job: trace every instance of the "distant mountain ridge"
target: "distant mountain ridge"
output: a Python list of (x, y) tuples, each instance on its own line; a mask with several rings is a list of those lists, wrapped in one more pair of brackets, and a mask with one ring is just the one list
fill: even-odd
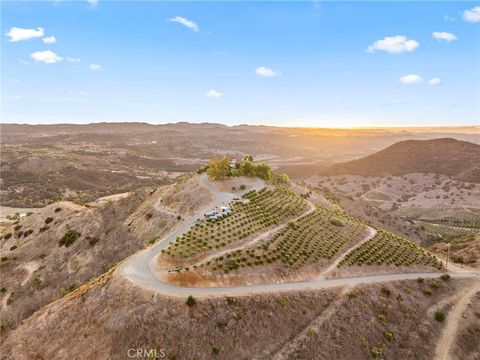
[(328, 170), (329, 173), (340, 174), (351, 174), (376, 176), (385, 175), (402, 175), (410, 173), (435, 173), (448, 175), (463, 181), (480, 183), (480, 145), (451, 138), (441, 138), (429, 140), (408, 140), (398, 142), (374, 154), (355, 160), (334, 165)]

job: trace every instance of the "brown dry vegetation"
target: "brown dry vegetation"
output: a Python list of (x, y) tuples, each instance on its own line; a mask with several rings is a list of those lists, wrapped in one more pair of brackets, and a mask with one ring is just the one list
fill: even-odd
[[(429, 310), (435, 303), (452, 295), (464, 283), (457, 281), (443, 282), (434, 279), (438, 286), (429, 297), (421, 291), (429, 286), (429, 281), (422, 284), (411, 281), (372, 285), (352, 289), (349, 294), (341, 294), (341, 289), (283, 293), (231, 298), (196, 299), (196, 304), (189, 308), (185, 303), (186, 299), (166, 297), (138, 289), (115, 275), (105, 284), (97, 284), (88, 291), (64, 298), (39, 311), (6, 336), (2, 348), (2, 359), (44, 358), (59, 359), (70, 357), (81, 359), (124, 359), (129, 348), (165, 349), (168, 358), (189, 359), (213, 359), (252, 358), (269, 359), (326, 311), (335, 302), (335, 313), (312, 332), (307, 341), (301, 343), (290, 358), (324, 359), (324, 354), (330, 354), (332, 359), (362, 359), (372, 359), (371, 348), (384, 344), (383, 352), (387, 358), (411, 358), (430, 359), (443, 324), (437, 323)], [(393, 332), (395, 339), (389, 342), (384, 338), (387, 331)], [(386, 323), (382, 324), (378, 315), (384, 316)], [(383, 286), (391, 291), (387, 296)]]
[[(445, 283), (440, 280), (431, 280), (421, 284), (415, 281), (398, 282), (352, 289), (344, 298), (337, 311), (299, 345), (297, 349), (289, 358), (296, 359), (368, 359), (375, 358), (374, 352), (379, 353), (378, 358), (387, 359), (432, 359), (437, 340), (441, 332), (443, 325), (435, 320), (433, 312), (437, 307), (437, 303), (455, 294), (460, 284)], [(431, 283), (438, 284), (438, 288), (431, 290)], [(424, 290), (432, 291), (432, 296), (425, 295)], [(440, 309), (448, 313), (448, 304)], [(393, 339), (389, 341), (387, 331), (393, 335)]]
[(357, 174), (370, 176), (387, 175), (402, 175), (412, 173), (435, 173), (448, 175), (461, 180), (480, 183), (480, 145), (451, 138), (443, 138), (423, 141), (415, 140), (402, 141), (390, 146), (383, 150), (363, 158), (345, 163), (335, 165), (329, 170), (335, 174)]
[(475, 360), (480, 358), (480, 334), (480, 292), (477, 292), (472, 298), (466, 309), (462, 314), (462, 318), (459, 324), (458, 331), (456, 335), (456, 342), (451, 352), (453, 355), (453, 359), (458, 360)]
[(457, 237), (448, 242), (440, 242), (428, 248), (433, 252), (440, 254), (445, 258), (448, 252), (448, 246), (450, 246), (450, 261), (457, 264), (464, 265), (471, 268), (480, 269), (480, 232), (473, 234), (468, 234)]
[[(0, 300), (3, 304), (0, 314), (2, 329), (8, 330), (43, 306), (71, 291), (91, 279), (105, 272), (114, 265), (140, 249), (151, 244), (160, 238), (180, 221), (175, 212), (167, 211), (161, 206), (164, 196), (169, 196), (168, 204), (174, 209), (184, 210), (203, 205), (210, 199), (209, 191), (200, 189), (196, 177), (178, 184), (173, 193), (169, 187), (139, 190), (120, 200), (103, 202), (87, 206), (83, 206), (67, 202), (53, 204), (41, 209), (32, 215), (21, 219), (3, 230), (1, 245), (2, 260), (1, 265), (1, 287), (5, 289), (0, 294)], [(79, 235), (70, 246), (61, 246), (59, 242), (68, 231), (76, 231)], [(192, 197), (198, 200), (192, 202)]]

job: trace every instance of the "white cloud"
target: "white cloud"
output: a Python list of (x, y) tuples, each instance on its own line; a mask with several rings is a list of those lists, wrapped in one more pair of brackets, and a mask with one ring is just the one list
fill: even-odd
[(12, 27), (5, 35), (10, 38), (9, 42), (15, 42), (32, 39), (35, 38), (43, 37), (44, 35), (44, 29), (40, 27), (36, 29), (27, 29), (15, 27)]
[(179, 23), (191, 29), (196, 32), (200, 31), (200, 30), (198, 26), (195, 22), (192, 21), (179, 16), (175, 16), (174, 18), (170, 18), (169, 21)]
[(50, 37), (45, 37), (42, 39), (45, 44), (52, 44), (56, 43), (56, 40), (55, 36), (48, 36)]
[(223, 96), (223, 94), (219, 92), (214, 89), (213, 89), (209, 90), (209, 91), (205, 93), (205, 96), (213, 98), (218, 98)]
[(67, 57), (66, 60), (69, 62), (78, 63), (82, 60), (79, 58)]
[(384, 39), (375, 41), (374, 43), (367, 48), (366, 52), (385, 51), (391, 53), (398, 54), (396, 53), (410, 52), (416, 50), (420, 45), (417, 41), (410, 39), (409, 40), (406, 36), (400, 35), (389, 37), (385, 37)]
[(88, 4), (92, 6), (93, 7), (94, 7), (98, 4), (98, 0), (87, 0)]
[(274, 71), (273, 69), (262, 66), (259, 66), (255, 71), (256, 75), (266, 77), (275, 77), (281, 74), (279, 73), (281, 72)]
[(400, 78), (399, 81), (405, 84), (415, 84), (423, 82), (423, 78), (416, 74), (409, 74)]
[(433, 32), (432, 35), (432, 37), (440, 41), (446, 41), (448, 42), (453, 41), (458, 39), (454, 34), (446, 32)]
[(440, 85), (442, 82), (440, 78), (439, 77), (436, 77), (431, 79), (428, 81), (429, 86), (430, 85)]
[(448, 15), (444, 15), (444, 17), (443, 17), (445, 21), (456, 21), (456, 18), (452, 17)]
[(97, 64), (90, 64), (89, 66), (92, 71), (96, 71), (100, 70), (101, 66)]
[(41, 62), (48, 64), (53, 64), (62, 61), (63, 58), (59, 56), (53, 52), (49, 50), (45, 50), (47, 51), (38, 51), (31, 54), (30, 57), (36, 61)]
[(476, 6), (470, 10), (465, 10), (463, 14), (463, 18), (465, 21), (472, 22), (480, 22), (480, 6)]

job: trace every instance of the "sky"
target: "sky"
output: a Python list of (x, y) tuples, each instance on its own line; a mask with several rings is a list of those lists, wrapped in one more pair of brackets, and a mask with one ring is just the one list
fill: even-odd
[(244, 124), (321, 127), (472, 125), (480, 125), (480, 2), (392, 2), (388, 1), (324, 2), (242, 2), (79, 1), (1, 1), (1, 122), (6, 123), (84, 123), (110, 121), (136, 121), (153, 123), (190, 122), (212, 122), (230, 125)]

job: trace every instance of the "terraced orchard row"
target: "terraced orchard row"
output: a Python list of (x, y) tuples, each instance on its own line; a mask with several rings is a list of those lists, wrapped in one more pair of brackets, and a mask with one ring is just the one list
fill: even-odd
[(392, 233), (381, 230), (378, 230), (376, 236), (372, 239), (355, 248), (340, 262), (339, 266), (366, 265), (393, 265), (398, 266), (421, 265), (432, 266), (441, 269), (442, 265), (436, 258), (412, 242)]
[(257, 192), (253, 190), (243, 195), (242, 200), (238, 201), (231, 201), (230, 206), (232, 212), (230, 216), (214, 222), (204, 221), (198, 222), (186, 233), (180, 237), (161, 253), (174, 257), (187, 259), (207, 250), (217, 249), (242, 240), (268, 227), (279, 223), (291, 217), (297, 216), (306, 208), (307, 202), (300, 196), (288, 189), (281, 187), (277, 187), (273, 189), (263, 189)]
[(207, 268), (213, 271), (221, 271), (227, 273), (233, 270), (244, 267), (273, 264), (278, 264), (287, 268), (292, 267), (298, 269), (307, 264), (317, 264), (323, 259), (331, 259), (346, 243), (359, 241), (366, 234), (366, 227), (361, 223), (339, 215), (327, 209), (320, 208), (292, 222), (273, 235), (266, 241), (251, 247), (234, 251), (201, 264), (199, 268)]
[(434, 207), (436, 208), (402, 208), (395, 211), (394, 213), (399, 216), (409, 219), (411, 219), (437, 223), (459, 227), (471, 228), (473, 229), (480, 228), (480, 212), (476, 209), (454, 208)]

